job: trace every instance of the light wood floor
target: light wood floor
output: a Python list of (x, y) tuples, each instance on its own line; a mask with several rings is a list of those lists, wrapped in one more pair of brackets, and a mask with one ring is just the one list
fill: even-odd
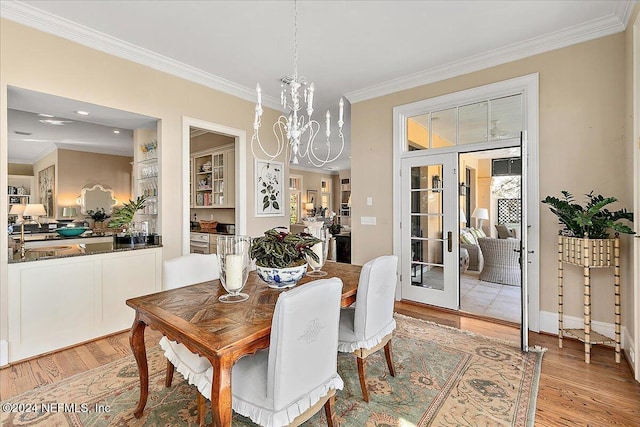
[[(592, 364), (584, 364), (582, 343), (566, 340), (563, 350), (558, 348), (557, 336), (530, 333), (530, 345), (538, 345), (548, 348), (543, 358), (536, 413), (536, 426), (640, 426), (640, 384), (635, 381), (626, 360), (619, 364), (614, 363), (613, 349), (595, 345), (592, 351)], [(68, 349), (9, 366), (0, 370), (0, 399), (5, 399), (40, 386), (52, 383), (121, 358), (131, 354), (127, 333), (121, 333)], [(403, 314), (490, 336), (519, 342), (519, 330), (508, 324), (489, 322), (480, 318), (399, 301), (396, 305), (396, 311)], [(155, 344), (160, 337), (158, 333), (148, 329), (145, 334), (148, 346)]]

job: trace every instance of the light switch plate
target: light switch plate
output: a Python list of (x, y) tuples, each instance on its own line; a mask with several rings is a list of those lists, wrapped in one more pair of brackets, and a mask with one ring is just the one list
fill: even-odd
[(376, 225), (376, 217), (363, 217), (365, 216), (361, 217), (361, 225)]

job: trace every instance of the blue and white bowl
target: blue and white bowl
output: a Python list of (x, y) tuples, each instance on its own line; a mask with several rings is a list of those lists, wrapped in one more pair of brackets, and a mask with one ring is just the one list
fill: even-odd
[(269, 287), (277, 289), (283, 289), (295, 286), (299, 280), (303, 277), (307, 269), (307, 263), (299, 266), (284, 268), (276, 268), (256, 266), (258, 275)]

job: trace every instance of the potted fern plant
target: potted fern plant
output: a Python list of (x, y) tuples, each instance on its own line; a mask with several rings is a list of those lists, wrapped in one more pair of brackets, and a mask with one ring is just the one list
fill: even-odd
[(322, 241), (306, 233), (293, 234), (288, 232), (286, 228), (273, 228), (265, 232), (263, 236), (253, 239), (249, 251), (250, 257), (255, 261), (259, 277), (271, 287), (280, 289), (294, 286), (303, 276), (307, 269), (307, 256), (317, 262), (319, 261), (317, 254), (312, 250), (312, 246)]
[(137, 241), (137, 237), (133, 225), (133, 220), (136, 213), (145, 207), (146, 200), (146, 196), (140, 196), (135, 200), (130, 200), (121, 207), (115, 210), (108, 225), (109, 228), (115, 228), (120, 230), (115, 237), (116, 246), (129, 245), (133, 245), (136, 243), (145, 243)]

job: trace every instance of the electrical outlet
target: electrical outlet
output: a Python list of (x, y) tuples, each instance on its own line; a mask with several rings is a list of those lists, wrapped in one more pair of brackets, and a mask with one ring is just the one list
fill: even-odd
[(633, 349), (629, 349), (629, 354), (631, 361), (632, 364), (635, 364), (635, 354)]

